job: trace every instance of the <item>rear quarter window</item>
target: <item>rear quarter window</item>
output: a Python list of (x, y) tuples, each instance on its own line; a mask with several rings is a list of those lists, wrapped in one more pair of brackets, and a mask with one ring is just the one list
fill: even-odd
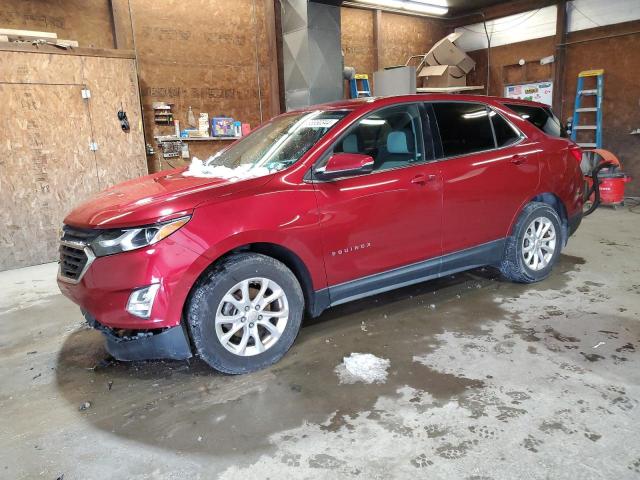
[(529, 122), (547, 134), (556, 137), (567, 137), (558, 118), (553, 113), (549, 107), (541, 107), (517, 104), (505, 103), (504, 105)]
[(492, 110), (490, 115), (494, 130), (497, 147), (505, 147), (516, 143), (520, 138), (520, 132), (515, 130), (501, 115), (497, 114)]

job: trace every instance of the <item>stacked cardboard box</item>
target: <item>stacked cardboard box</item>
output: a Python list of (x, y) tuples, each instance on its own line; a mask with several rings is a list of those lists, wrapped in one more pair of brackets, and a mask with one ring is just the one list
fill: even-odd
[(475, 66), (475, 61), (464, 52), (456, 46), (454, 42), (460, 38), (461, 34), (454, 32), (437, 42), (429, 51), (426, 55), (425, 64), (418, 74), (418, 79), (419, 87), (436, 88), (466, 86), (466, 76)]

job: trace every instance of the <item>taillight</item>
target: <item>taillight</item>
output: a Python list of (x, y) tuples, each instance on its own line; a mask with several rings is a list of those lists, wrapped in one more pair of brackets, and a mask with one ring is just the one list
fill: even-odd
[(571, 154), (576, 160), (579, 164), (581, 163), (583, 154), (582, 151), (579, 146), (575, 145), (569, 146), (569, 150)]

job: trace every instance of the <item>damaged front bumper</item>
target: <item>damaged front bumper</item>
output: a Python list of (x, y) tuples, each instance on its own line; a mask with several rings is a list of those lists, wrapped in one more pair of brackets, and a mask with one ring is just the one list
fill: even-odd
[(192, 357), (191, 347), (186, 333), (181, 325), (173, 327), (150, 330), (118, 330), (103, 325), (88, 312), (83, 310), (82, 313), (90, 326), (100, 331), (105, 337), (106, 348), (109, 354), (119, 361), (136, 361), (160, 359), (185, 360)]

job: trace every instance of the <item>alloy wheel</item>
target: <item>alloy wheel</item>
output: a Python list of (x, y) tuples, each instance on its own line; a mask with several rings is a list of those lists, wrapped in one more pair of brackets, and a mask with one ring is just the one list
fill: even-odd
[(534, 271), (538, 271), (544, 269), (549, 263), (553, 257), (556, 247), (556, 232), (553, 224), (550, 219), (543, 217), (538, 217), (531, 222), (525, 231), (522, 243), (522, 256), (524, 261), (528, 268)]
[(225, 348), (232, 353), (239, 356), (251, 356), (259, 354), (269, 349), (276, 343), (283, 333), (289, 318), (289, 308), (287, 298), (283, 289), (275, 281), (262, 277), (257, 277), (244, 280), (233, 286), (223, 297), (216, 311), (215, 328), (218, 339)]

